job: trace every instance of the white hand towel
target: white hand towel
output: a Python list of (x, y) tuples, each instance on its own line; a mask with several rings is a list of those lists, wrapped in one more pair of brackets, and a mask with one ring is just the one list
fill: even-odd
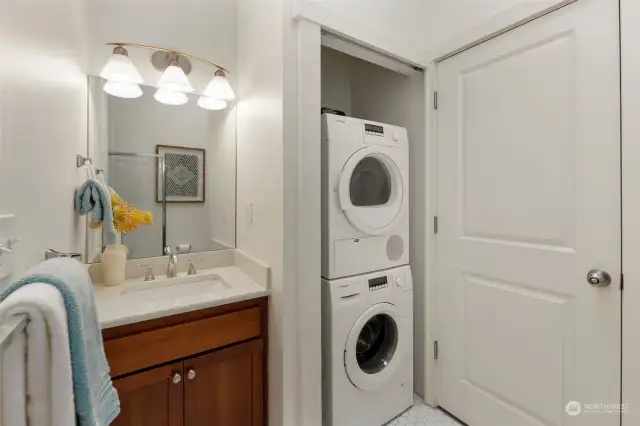
[(26, 370), (27, 414), (29, 426), (67, 426), (76, 424), (68, 328), (65, 308), (60, 292), (52, 285), (36, 283), (20, 288), (7, 297), (0, 305), (0, 324), (13, 315), (27, 314), (29, 321), (26, 330), (27, 337), (26, 348), (27, 357)]
[(26, 387), (26, 336), (23, 332), (19, 332), (13, 339), (11, 343), (0, 357), (0, 369), (2, 376), (0, 393), (0, 425), (23, 426), (27, 426), (27, 411), (26, 406), (27, 402)]

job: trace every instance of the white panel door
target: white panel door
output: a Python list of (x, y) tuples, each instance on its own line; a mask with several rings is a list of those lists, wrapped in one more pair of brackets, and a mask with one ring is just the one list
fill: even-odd
[[(438, 197), (439, 403), (471, 426), (524, 426), (543, 425), (618, 426), (620, 413), (601, 413), (593, 404), (620, 403), (620, 274), (621, 270), (618, 5), (616, 0), (580, 0), (443, 61), (437, 67), (439, 102), (437, 113), (438, 139)], [(611, 276), (611, 286), (598, 288), (588, 283), (587, 273), (592, 269), (606, 270)], [(581, 403), (572, 405), (569, 414), (565, 408), (570, 401)]]

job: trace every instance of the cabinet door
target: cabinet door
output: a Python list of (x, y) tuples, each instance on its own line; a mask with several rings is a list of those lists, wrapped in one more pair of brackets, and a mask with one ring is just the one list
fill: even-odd
[(184, 390), (185, 426), (263, 426), (263, 400), (264, 396), (263, 381), (263, 341), (259, 339), (246, 343), (240, 344), (205, 355), (184, 361), (185, 381)]
[(121, 407), (121, 412), (111, 426), (183, 426), (183, 369), (182, 362), (178, 362), (112, 381), (119, 395)]

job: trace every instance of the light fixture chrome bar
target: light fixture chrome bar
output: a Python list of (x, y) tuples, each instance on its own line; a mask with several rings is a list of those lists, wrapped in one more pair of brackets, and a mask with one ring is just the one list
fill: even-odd
[(28, 323), (28, 319), (27, 315), (18, 315), (10, 318), (7, 323), (0, 326), (0, 357), (11, 344), (15, 338), (18, 334), (24, 331)]
[(321, 30), (321, 35), (331, 37), (344, 42), (366, 50), (377, 55), (396, 62), (409, 67), (417, 71), (424, 72), (424, 69), (414, 64), (404, 60), (398, 58), (386, 53), (380, 51), (366, 45), (362, 44), (350, 39), (331, 32), (325, 30)]
[(199, 61), (205, 64), (212, 66), (229, 74), (232, 74), (229, 70), (215, 63), (194, 55), (176, 50), (170, 49), (154, 46), (134, 43), (120, 42), (109, 42), (105, 45), (112, 46), (120, 46), (141, 48), (170, 53), (175, 53), (181, 56)]

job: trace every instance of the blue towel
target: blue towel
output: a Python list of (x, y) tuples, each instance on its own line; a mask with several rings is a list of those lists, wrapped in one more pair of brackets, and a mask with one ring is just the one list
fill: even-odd
[(52, 285), (60, 291), (64, 302), (67, 316), (77, 426), (108, 426), (120, 412), (118, 396), (112, 384), (106, 359), (101, 332), (98, 322), (92, 283), (85, 266), (75, 260), (67, 258), (56, 258), (42, 263), (29, 270), (24, 276), (0, 291), (0, 302), (22, 286), (34, 283), (44, 283)]
[(91, 213), (90, 219), (94, 222), (101, 222), (103, 225), (105, 245), (118, 244), (118, 236), (113, 223), (113, 213), (109, 188), (99, 181), (92, 179), (88, 179), (75, 191), (74, 208), (78, 215), (86, 215)]

